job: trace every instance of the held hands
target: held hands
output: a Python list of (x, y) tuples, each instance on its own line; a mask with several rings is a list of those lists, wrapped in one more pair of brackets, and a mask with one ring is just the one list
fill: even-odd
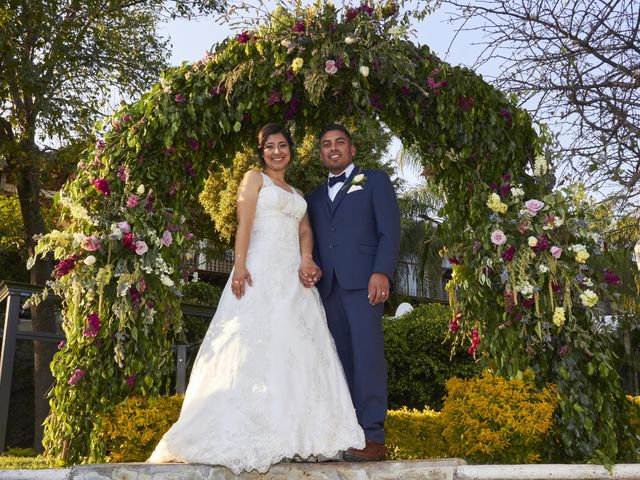
[(299, 269), (299, 277), (301, 281), (306, 288), (310, 288), (314, 286), (320, 279), (322, 275), (322, 272), (312, 259), (308, 258), (302, 258)]
[(245, 265), (237, 265), (236, 263), (234, 270), (231, 288), (232, 292), (237, 299), (239, 299), (244, 295), (245, 291), (245, 281), (251, 288), (252, 284), (252, 280), (250, 274)]
[(388, 277), (382, 273), (373, 273), (370, 278), (368, 286), (368, 297), (370, 305), (377, 305), (387, 300), (389, 296), (390, 285)]

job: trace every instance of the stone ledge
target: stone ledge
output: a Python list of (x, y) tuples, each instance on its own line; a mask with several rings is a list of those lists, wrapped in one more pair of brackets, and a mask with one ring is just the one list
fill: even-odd
[(141, 463), (81, 465), (65, 469), (37, 470), (0, 470), (0, 480), (230, 480), (238, 478), (244, 480), (426, 480), (640, 480), (640, 464), (625, 464), (615, 465), (611, 473), (600, 465), (547, 464), (539, 465), (467, 465), (463, 460), (455, 459), (428, 460), (375, 462), (369, 463), (342, 463), (338, 462), (281, 464), (273, 466), (266, 474), (251, 472), (235, 476), (227, 468), (192, 464), (166, 464), (158, 465)]

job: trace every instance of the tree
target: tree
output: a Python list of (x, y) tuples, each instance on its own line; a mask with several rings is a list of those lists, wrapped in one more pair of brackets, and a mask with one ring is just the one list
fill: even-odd
[(463, 22), (460, 29), (480, 31), (485, 34), (484, 48), (475, 65), (498, 62), (502, 73), (494, 80), (499, 89), (515, 93), (521, 98), (521, 103), (533, 107), (535, 119), (558, 126), (562, 153), (566, 166), (566, 178), (577, 172), (588, 185), (597, 189), (607, 185), (615, 190), (615, 196), (622, 204), (640, 205), (640, 46), (639, 4), (631, 0), (579, 0), (571, 2), (555, 2), (547, 0), (486, 0), (472, 1), (444, 0), (443, 3), (458, 8), (451, 18)]
[[(140, 93), (155, 79), (166, 64), (168, 42), (158, 35), (157, 28), (163, 18), (206, 14), (222, 10), (223, 0), (176, 0), (170, 3), (159, 0), (90, 0), (42, 1), (8, 0), (0, 8), (0, 162), (17, 188), (24, 228), (22, 233), (28, 253), (33, 256), (37, 236), (47, 232), (41, 208), (40, 193), (43, 183), (56, 190), (73, 169), (77, 156), (91, 134), (91, 128), (112, 95), (128, 96)], [(36, 374), (36, 448), (40, 448), (41, 426), (48, 409), (44, 397), (52, 382), (48, 369), (54, 350), (53, 345), (36, 342), (34, 349)], [(55, 331), (52, 306), (44, 302), (34, 310), (33, 327), (35, 331)], [(37, 259), (31, 271), (30, 283), (43, 285), (50, 277), (53, 267), (50, 257)]]

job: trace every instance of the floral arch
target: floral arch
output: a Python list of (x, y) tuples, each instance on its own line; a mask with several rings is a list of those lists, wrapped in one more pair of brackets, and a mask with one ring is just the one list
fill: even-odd
[[(191, 240), (185, 222), (189, 207), (196, 199), (208, 170), (230, 163), (240, 147), (252, 143), (260, 126), (273, 121), (285, 122), (296, 133), (318, 130), (338, 117), (378, 116), (405, 144), (417, 146), (436, 184), (447, 194), (445, 239), (451, 256), (457, 262), (451, 331), (475, 354), (484, 353), (489, 365), (504, 375), (518, 376), (526, 366), (535, 369), (540, 383), (557, 382), (562, 396), (558, 441), (573, 460), (616, 459), (626, 434), (616, 417), (622, 397), (612, 365), (601, 367), (608, 354), (591, 332), (588, 322), (594, 315), (576, 299), (584, 292), (568, 282), (583, 264), (567, 252), (560, 261), (542, 244), (551, 241), (579, 244), (580, 232), (571, 220), (579, 207), (569, 205), (564, 195), (549, 192), (543, 178), (530, 175), (544, 143), (534, 129), (528, 113), (516, 107), (516, 100), (494, 89), (472, 71), (442, 63), (426, 46), (413, 45), (404, 32), (407, 21), (392, 2), (375, 6), (365, 4), (341, 11), (330, 5), (293, 12), (279, 11), (271, 22), (255, 32), (245, 32), (222, 43), (203, 60), (168, 71), (146, 95), (116, 112), (107, 125), (98, 125), (102, 135), (78, 166), (77, 176), (59, 194), (67, 230), (51, 232), (40, 241), (38, 254), (53, 253), (58, 262), (51, 288), (64, 296), (64, 328), (68, 339), (51, 364), (56, 379), (45, 436), (46, 451), (66, 463), (104, 460), (105, 450), (97, 434), (102, 414), (133, 393), (156, 395), (163, 391), (172, 365), (167, 331), (179, 325), (179, 289), (184, 280), (181, 253)], [(504, 241), (493, 235), (502, 221), (508, 227), (523, 198), (544, 199), (542, 206), (566, 222), (546, 231), (540, 216), (524, 216), (530, 230), (524, 239)], [(499, 281), (503, 268), (514, 279), (540, 267), (536, 255), (548, 262), (552, 276), (531, 276), (531, 295)], [(557, 305), (563, 305), (566, 321), (551, 322)], [(538, 239), (538, 252), (526, 246), (529, 235)], [(547, 333), (558, 339), (548, 344), (541, 340)], [(500, 230), (507, 238), (518, 225)], [(584, 250), (597, 247), (592, 238)], [(549, 286), (560, 285), (561, 295)]]

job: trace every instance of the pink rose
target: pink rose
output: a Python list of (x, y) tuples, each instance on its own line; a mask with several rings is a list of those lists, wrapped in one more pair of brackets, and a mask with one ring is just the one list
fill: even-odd
[(325, 72), (329, 74), (333, 74), (337, 73), (338, 69), (336, 65), (336, 61), (334, 60), (327, 60), (325, 64)]
[(136, 241), (135, 244), (135, 253), (139, 255), (142, 255), (148, 251), (148, 248), (147, 244), (143, 241)]
[(126, 206), (128, 207), (126, 208), (135, 208), (138, 204), (139, 200), (136, 194), (130, 194), (127, 200)]
[(559, 259), (561, 256), (562, 252), (562, 248), (561, 248), (557, 246), (552, 246), (550, 249), (550, 251), (551, 255), (557, 259)]
[(498, 229), (491, 233), (491, 240), (493, 244), (497, 245), (501, 245), (505, 243), (507, 239), (507, 238), (503, 231)]
[(171, 232), (167, 231), (166, 229), (163, 233), (161, 240), (162, 245), (166, 246), (167, 247), (171, 245), (173, 241)]
[(536, 199), (532, 199), (525, 202), (525, 205), (529, 213), (533, 216), (534, 216), (543, 208), (545, 204), (542, 202)]
[(92, 183), (96, 190), (106, 196), (110, 196), (111, 194), (110, 186), (108, 180), (102, 178), (100, 179), (93, 179)]
[(85, 250), (90, 251), (94, 251), (98, 250), (101, 246), (101, 242), (99, 238), (93, 235), (90, 236), (85, 238), (82, 243), (81, 247)]

